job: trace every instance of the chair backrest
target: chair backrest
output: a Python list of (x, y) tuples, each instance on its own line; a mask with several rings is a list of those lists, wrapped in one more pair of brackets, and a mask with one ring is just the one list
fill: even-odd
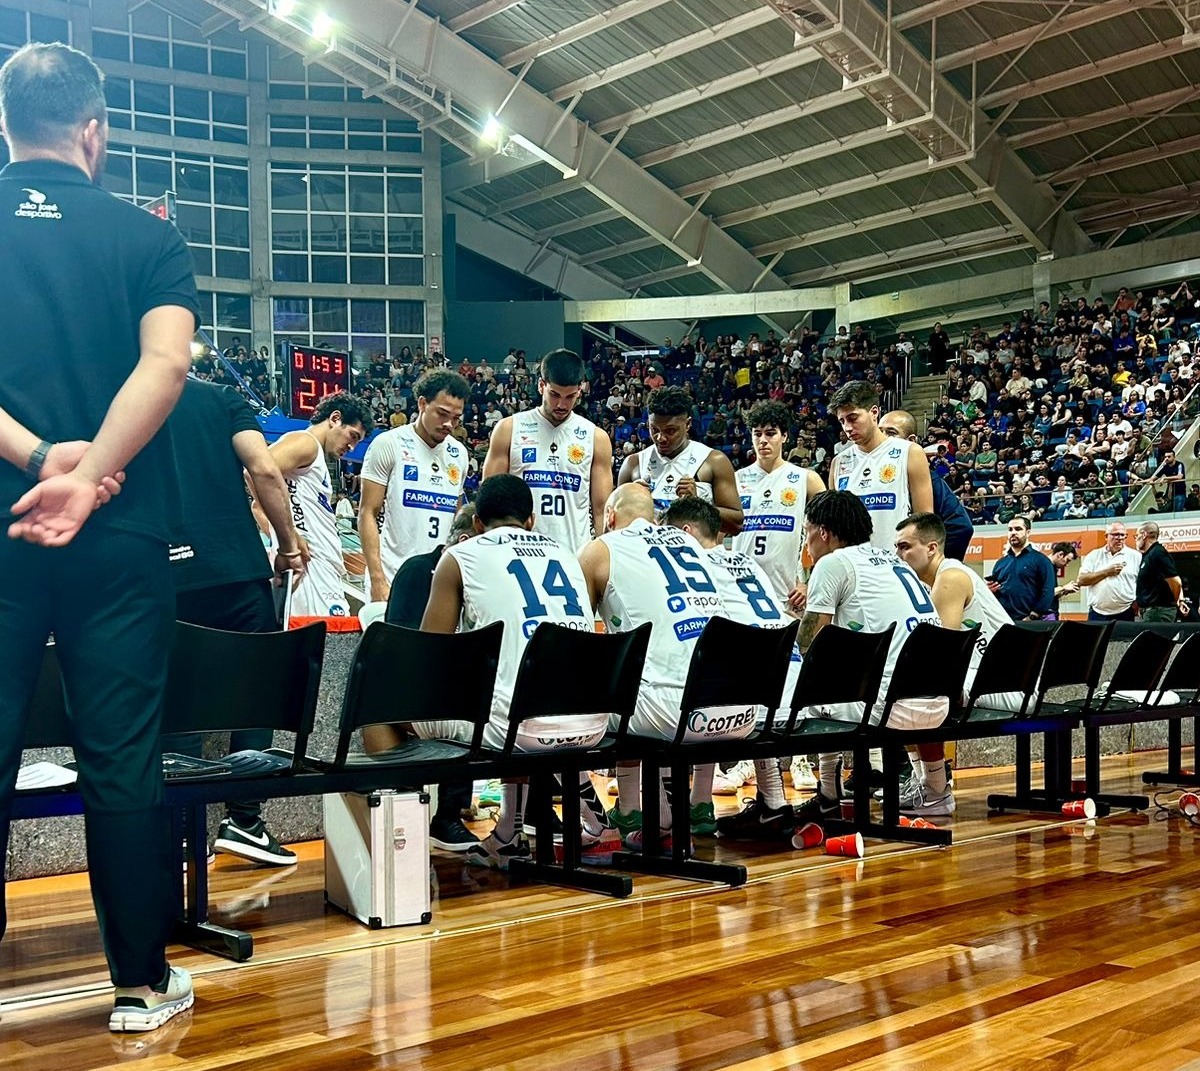
[(49, 642), (45, 648), (39, 677), (30, 703), (23, 746), (27, 749), (72, 746), (72, 737), (55, 645)]
[(472, 751), (480, 747), (483, 730), (489, 720), (504, 626), (500, 621), (480, 629), (451, 634), (429, 633), (376, 621), (367, 628), (355, 653), (344, 695), (335, 764), (340, 767), (345, 763), (353, 733), (364, 726), (393, 722), (460, 721), (473, 724)]
[(1160, 686), (1163, 692), (1168, 690), (1181, 691), (1193, 691), (1200, 690), (1200, 631), (1192, 631), (1179, 646), (1175, 656), (1163, 677)]
[(534, 717), (560, 718), (605, 713), (619, 718), (619, 733), (623, 733), (635, 709), (651, 630), (649, 622), (629, 632), (598, 633), (546, 622), (539, 625), (528, 641), (519, 667), (510, 708), (504, 751), (511, 754), (521, 722)]
[(1114, 626), (1112, 622), (1102, 624), (1071, 621), (1062, 621), (1052, 637), (1043, 666), (1038, 688), (1037, 704), (1033, 714), (1037, 714), (1050, 690), (1059, 687), (1083, 687), (1086, 693), (1082, 709), (1089, 708), (1103, 668), (1104, 653)]
[(780, 702), (799, 622), (795, 620), (783, 628), (763, 628), (757, 625), (741, 624), (720, 616), (713, 616), (706, 624), (693, 649), (681, 702), (681, 714), (673, 741), (678, 746), (686, 733), (690, 714), (695, 710), (719, 706), (751, 705), (773, 710)]
[(1153, 632), (1142, 632), (1137, 635), (1129, 645), (1114, 670), (1108, 689), (1097, 706), (1098, 711), (1106, 709), (1111, 699), (1119, 692), (1144, 694), (1144, 705), (1152, 705), (1154, 700), (1152, 696), (1165, 670), (1175, 645), (1172, 636)]
[(899, 701), (920, 698), (946, 697), (949, 705), (948, 721), (957, 718), (962, 708), (963, 691), (971, 655), (979, 637), (979, 627), (965, 630), (944, 628), (927, 622), (918, 622), (905, 640), (895, 663), (885, 699), (879, 727), (886, 727), (895, 704)]
[(981, 697), (1004, 693), (1020, 693), (1024, 697), (1020, 709), (1013, 712), (1015, 716), (1025, 715), (1037, 689), (1037, 682), (1051, 641), (1059, 626), (1055, 625), (1049, 628), (1030, 628), (1005, 623), (989, 640), (977, 669), (968, 701), (963, 711), (963, 719), (967, 718)]
[(809, 708), (837, 707), (859, 703), (863, 704), (862, 725), (866, 724), (877, 698), (895, 624), (882, 632), (858, 632), (830, 624), (824, 627), (815, 636), (804, 658), (790, 703), (790, 711), (784, 734), (790, 734), (795, 728), (800, 711)]
[(249, 729), (269, 729), (296, 734), (293, 768), (300, 768), (314, 724), (326, 636), (325, 624), (319, 621), (294, 630), (263, 633), (230, 632), (177, 621), (171, 651), (162, 733), (222, 732)]

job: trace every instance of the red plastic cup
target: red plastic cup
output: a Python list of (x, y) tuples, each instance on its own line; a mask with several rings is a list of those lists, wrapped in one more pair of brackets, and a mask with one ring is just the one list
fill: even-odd
[(840, 802), (840, 814), (842, 819), (846, 821), (853, 820), (855, 813), (855, 807), (853, 799), (842, 799)]
[(929, 829), (937, 828), (934, 824), (923, 818), (917, 817), (914, 818), (903, 815), (899, 817), (899, 825), (906, 828)]
[(820, 825), (810, 822), (801, 827), (792, 837), (792, 845), (795, 850), (804, 850), (820, 846), (824, 840), (824, 831)]
[(1079, 800), (1066, 801), (1062, 806), (1062, 813), (1065, 817), (1093, 819), (1096, 815), (1096, 806), (1093, 800), (1089, 798)]
[(1200, 815), (1200, 796), (1196, 792), (1186, 791), (1181, 794), (1178, 802), (1180, 813), (1190, 818), (1194, 818)]
[(859, 832), (848, 835), (830, 838), (825, 841), (825, 850), (827, 855), (842, 856), (860, 858), (864, 857), (864, 845), (862, 836)]

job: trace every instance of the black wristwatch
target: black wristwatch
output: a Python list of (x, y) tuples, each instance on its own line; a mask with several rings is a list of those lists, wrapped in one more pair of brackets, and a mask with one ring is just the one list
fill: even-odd
[(40, 478), (40, 474), (48, 454), (53, 444), (45, 440), (41, 440), (31, 453), (24, 469), (25, 474), (31, 479), (36, 481)]

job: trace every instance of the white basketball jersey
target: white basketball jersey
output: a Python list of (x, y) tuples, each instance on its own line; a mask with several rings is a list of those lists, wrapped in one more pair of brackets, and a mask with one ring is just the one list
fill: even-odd
[(452, 436), (447, 436), (439, 446), (431, 448), (421, 438), (413, 423), (384, 432), (375, 437), (367, 449), (361, 477), (386, 487), (384, 502), (379, 515), (380, 555), (385, 577), (390, 583), (403, 563), (411, 557), (429, 552), (446, 543), (448, 531), (462, 493), (468, 460), (467, 449)]
[[(505, 625), (490, 719), (484, 742), (494, 748), (503, 744), (520, 661), (529, 638), (542, 621), (590, 632), (594, 628), (587, 585), (576, 557), (549, 536), (512, 527), (494, 529), (445, 549), (459, 563), (463, 586), (462, 630), (470, 631), (501, 620)], [(541, 737), (574, 737), (604, 732), (609, 715), (602, 713), (591, 719), (574, 718), (564, 721), (551, 718), (531, 719), (524, 724), (524, 733)]]
[(984, 652), (992, 638), (1003, 625), (1011, 623), (1011, 619), (980, 575), (959, 561), (945, 558), (938, 569), (938, 575), (951, 570), (961, 571), (967, 574), (971, 580), (973, 592), (972, 599), (964, 609), (962, 626), (965, 630), (980, 625), (980, 634), (972, 654), (964, 689), (969, 693)]
[(596, 425), (574, 412), (561, 425), (553, 425), (538, 408), (517, 413), (512, 418), (509, 471), (522, 477), (533, 493), (536, 530), (554, 538), (573, 553), (577, 553), (593, 536), (591, 501), (591, 475)]
[[(686, 477), (693, 477), (712, 452), (711, 448), (702, 443), (689, 439), (684, 448), (672, 458), (665, 458), (653, 444), (639, 452), (639, 478), (647, 483), (653, 495), (655, 510), (660, 513), (667, 509), (676, 496), (676, 487), (679, 480)], [(696, 481), (696, 492), (699, 497), (709, 502), (713, 501), (712, 487), (710, 483)]]
[(298, 469), (285, 480), (290, 500), (294, 526), (299, 534), (307, 541), (311, 555), (305, 575), (292, 595), (291, 616), (346, 616), (350, 611), (343, 580), (344, 564), (341, 540), (337, 532), (333, 501), (334, 497), (324, 450), (311, 432), (304, 432), (311, 436), (316, 447), (316, 456), (311, 463)]
[(910, 453), (908, 441), (888, 438), (868, 454), (853, 445), (836, 456), (832, 464), (832, 489), (851, 492), (861, 499), (871, 515), (873, 529), (872, 544), (889, 549), (894, 545), (897, 524), (911, 515), (911, 502), (908, 479), (908, 464)]
[(769, 578), (776, 595), (786, 600), (800, 576), (800, 559), (804, 541), (804, 520), (808, 471), (787, 461), (767, 473), (757, 464), (737, 470), (735, 475), (743, 513), (742, 531), (733, 538), (733, 549), (752, 556)]
[[(785, 628), (793, 619), (787, 612), (785, 602), (774, 595), (768, 575), (750, 555), (719, 546), (707, 550), (706, 555), (712, 566), (709, 571), (726, 606), (729, 618), (735, 622), (769, 628)], [(782, 700), (788, 703), (794, 691), (801, 662), (800, 650), (794, 646)]]
[[(659, 527), (639, 518), (624, 528), (602, 536), (610, 555), (609, 580), (598, 607), (606, 628), (616, 632), (630, 631), (649, 621), (652, 626), (633, 732), (645, 735), (655, 734), (670, 738), (678, 722), (682, 694), (696, 640), (712, 615), (730, 616), (711, 575), (706, 552), (692, 536), (674, 527)], [(730, 711), (722, 707), (692, 716), (690, 739), (746, 734), (754, 727), (754, 707)]]
[[(839, 548), (821, 557), (816, 563), (809, 579), (806, 612), (832, 615), (832, 624), (855, 631), (880, 632), (895, 624), (875, 710), (878, 721), (896, 661), (909, 632), (921, 621), (937, 625), (939, 621), (928, 591), (914, 571), (891, 551), (865, 544)], [(846, 667), (852, 673), (855, 667)]]

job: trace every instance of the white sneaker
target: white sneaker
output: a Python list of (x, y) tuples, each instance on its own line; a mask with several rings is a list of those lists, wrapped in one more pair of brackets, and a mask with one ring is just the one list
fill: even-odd
[(190, 974), (182, 968), (170, 967), (168, 972), (166, 989), (161, 993), (148, 986), (131, 988), (116, 987), (114, 994), (114, 1003), (109, 1022), (110, 1031), (119, 1033), (132, 1032), (144, 1032), (156, 1029), (178, 1014), (193, 1006), (194, 998)]
[(811, 764), (806, 756), (798, 756), (793, 759), (790, 769), (793, 788), (810, 790), (817, 787), (818, 781)]
[(718, 768), (714, 774), (713, 786), (712, 790), (714, 795), (736, 795), (739, 789), (746, 785), (755, 783), (756, 779), (753, 761), (743, 759), (727, 771), (723, 771)]
[(941, 795), (933, 795), (927, 785), (922, 783), (911, 784), (900, 796), (899, 809), (903, 814), (927, 817), (932, 816), (948, 816), (954, 813), (956, 805), (953, 793), (948, 787)]

